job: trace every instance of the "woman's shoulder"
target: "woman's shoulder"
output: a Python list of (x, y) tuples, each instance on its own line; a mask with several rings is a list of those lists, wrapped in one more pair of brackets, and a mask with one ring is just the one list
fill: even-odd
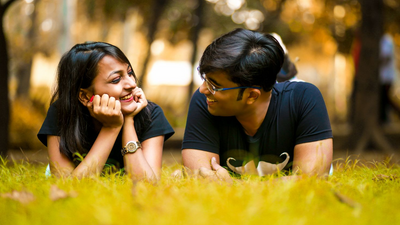
[(157, 104), (151, 101), (148, 101), (148, 103), (147, 107), (150, 112), (153, 113), (160, 111), (162, 111), (162, 108)]

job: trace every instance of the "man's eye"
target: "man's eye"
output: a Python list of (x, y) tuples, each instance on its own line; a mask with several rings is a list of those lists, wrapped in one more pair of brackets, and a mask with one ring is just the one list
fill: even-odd
[(113, 83), (117, 83), (122, 79), (119, 77), (114, 79), (110, 82)]

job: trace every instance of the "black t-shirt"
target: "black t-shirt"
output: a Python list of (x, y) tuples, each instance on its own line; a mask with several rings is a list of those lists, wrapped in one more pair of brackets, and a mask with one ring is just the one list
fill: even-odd
[[(153, 103), (146, 106), (150, 108), (152, 122), (138, 138), (140, 142), (142, 142), (150, 138), (162, 135), (164, 135), (164, 141), (171, 137), (174, 133), (173, 129), (167, 120), (162, 110), (159, 106)], [(47, 116), (37, 136), (40, 141), (47, 147), (47, 135), (52, 135), (59, 136), (60, 130), (58, 126), (57, 115), (57, 109), (56, 104), (52, 104), (47, 112)], [(123, 158), (121, 154), (122, 144), (122, 128), (108, 157), (107, 164), (111, 164), (115, 165), (120, 168), (124, 167), (123, 166)], [(89, 136), (90, 141), (92, 146), (98, 135), (89, 135), (96, 133), (89, 127), (87, 131), (86, 131)]]
[(290, 160), (285, 169), (291, 168), (293, 157), (294, 147), (298, 144), (332, 138), (332, 132), (328, 115), (323, 98), (318, 88), (309, 83), (303, 82), (283, 82), (275, 85), (272, 91), (272, 95), (269, 107), (265, 118), (257, 132), (252, 138), (246, 135), (241, 125), (235, 117), (226, 117), (214, 116), (210, 114), (207, 108), (206, 97), (197, 90), (192, 97), (189, 109), (188, 117), (183, 142), (182, 149), (197, 149), (219, 154), (221, 165), (226, 166), (226, 161), (230, 156), (238, 160), (236, 162), (231, 160), (230, 163), (235, 166), (242, 166), (243, 161), (248, 161), (248, 159), (254, 159), (257, 165), (258, 160), (274, 163), (281, 162), (285, 159), (285, 156), (279, 157), (283, 152), (287, 152), (290, 156)]

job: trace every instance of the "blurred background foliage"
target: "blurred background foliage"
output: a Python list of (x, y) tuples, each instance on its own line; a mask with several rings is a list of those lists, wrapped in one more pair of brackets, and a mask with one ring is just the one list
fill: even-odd
[[(205, 47), (217, 37), (235, 28), (240, 27), (267, 33), (274, 32), (281, 36), (289, 51), (291, 58), (300, 58), (296, 64), (300, 79), (313, 83), (319, 87), (325, 98), (332, 124), (347, 124), (354, 73), (354, 68), (351, 53), (355, 35), (360, 26), (361, 16), (360, 2), (355, 0), (165, 0), (21, 0), (11, 4), (4, 17), (4, 26), (10, 60), (10, 79), (9, 88), (11, 103), (10, 148), (20, 148), (31, 149), (44, 148), (35, 137), (45, 117), (55, 78), (57, 65), (61, 55), (70, 49), (74, 44), (89, 41), (106, 41), (120, 47), (130, 60), (148, 98), (161, 106), (171, 124), (176, 128), (179, 138), (185, 125), (188, 101), (192, 93), (201, 84), (196, 72), (197, 63)], [(400, 26), (400, 3), (396, 0), (384, 0), (384, 30), (392, 34), (396, 48), (397, 65), (399, 66)], [(392, 92), (392, 98), (399, 103), (400, 91), (397, 80)], [(398, 117), (393, 117), (394, 122), (398, 121)]]

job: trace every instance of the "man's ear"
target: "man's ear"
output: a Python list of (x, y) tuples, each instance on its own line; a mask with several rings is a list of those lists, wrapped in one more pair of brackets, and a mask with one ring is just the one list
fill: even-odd
[(247, 101), (246, 99), (247, 104), (252, 104), (260, 97), (261, 93), (262, 92), (258, 89), (250, 89), (250, 92), (248, 94)]
[(93, 94), (89, 90), (85, 89), (80, 88), (79, 96), (78, 97), (80, 102), (85, 106), (86, 106), (88, 102), (89, 102)]

